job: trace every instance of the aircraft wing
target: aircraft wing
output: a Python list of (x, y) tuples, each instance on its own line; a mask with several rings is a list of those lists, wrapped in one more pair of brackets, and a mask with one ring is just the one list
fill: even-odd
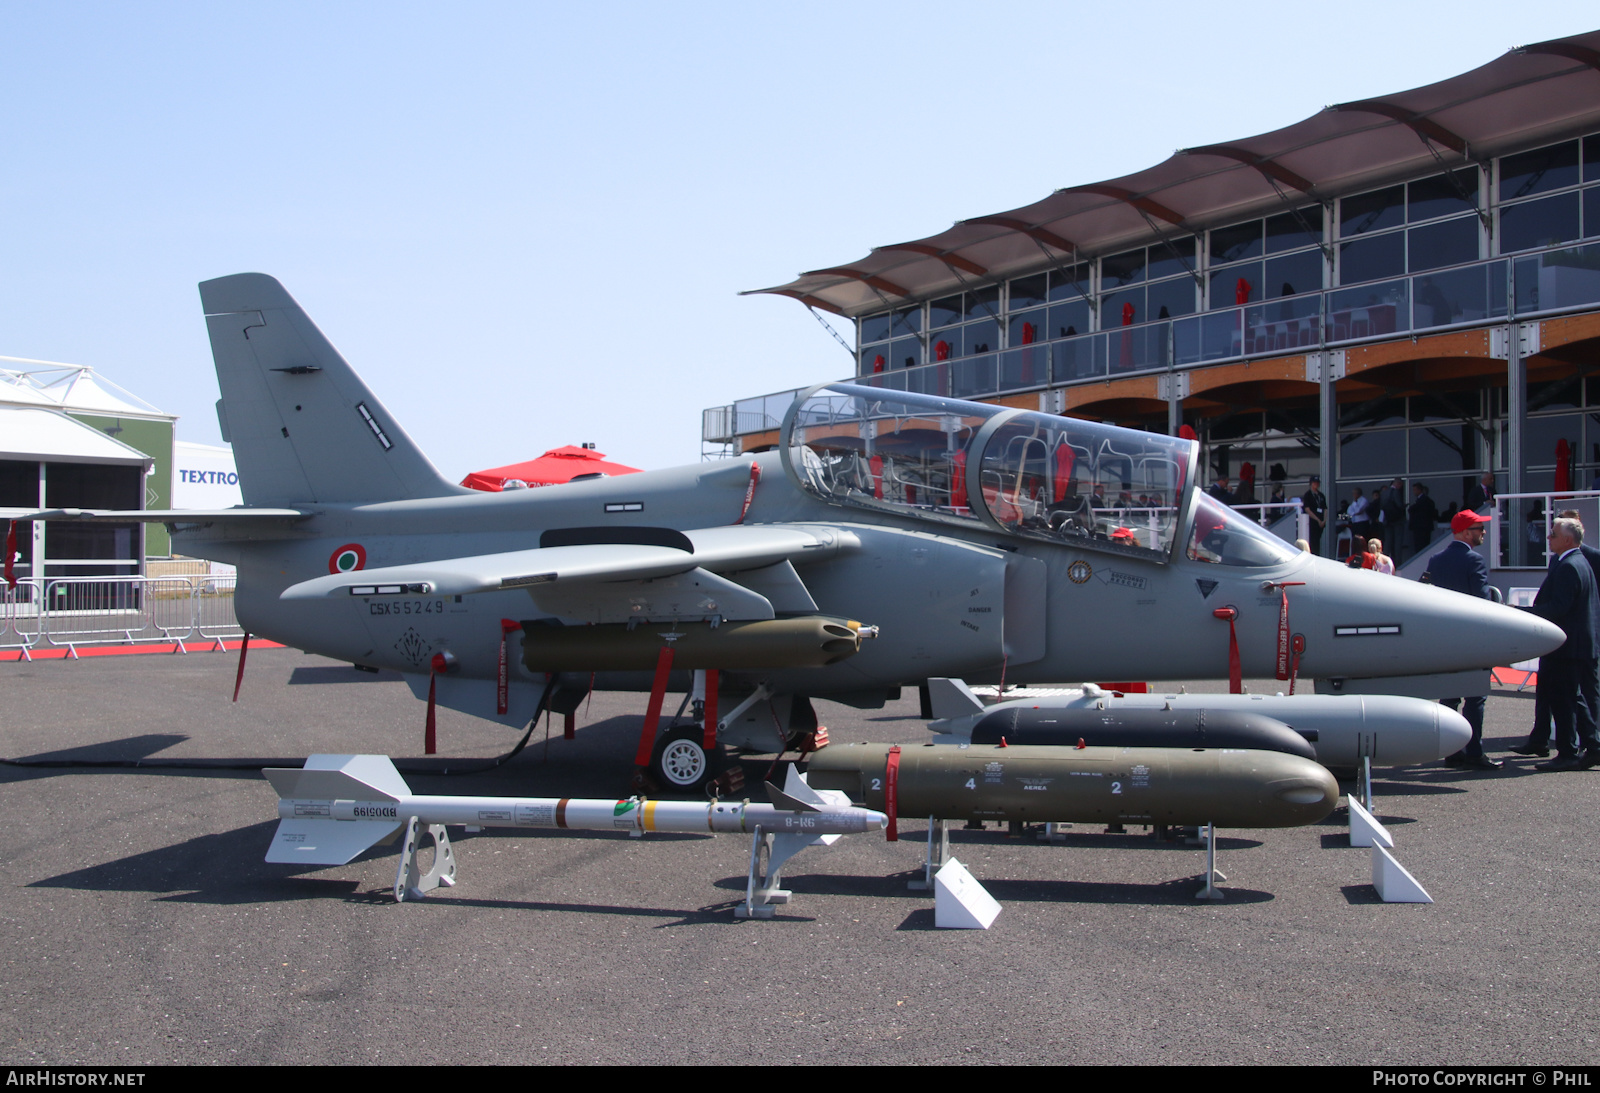
[(712, 573), (729, 573), (762, 568), (793, 560), (828, 555), (860, 545), (853, 534), (834, 528), (731, 526), (683, 532), (692, 550), (663, 545), (628, 543), (598, 543), (556, 546), (375, 568), (319, 577), (291, 586), (280, 595), (285, 600), (411, 592), (442, 595), (460, 595), (524, 588), (536, 593), (558, 586), (649, 580), (700, 570)]
[(93, 510), (66, 508), (28, 513), (11, 518), (19, 522), (32, 521), (97, 521), (109, 523), (210, 523), (245, 521), (299, 520), (315, 515), (315, 511), (283, 508), (233, 508), (213, 510)]

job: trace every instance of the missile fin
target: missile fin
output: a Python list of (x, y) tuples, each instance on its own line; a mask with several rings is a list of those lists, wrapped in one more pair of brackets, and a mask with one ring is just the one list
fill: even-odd
[(373, 800), (394, 801), (411, 794), (409, 788), (388, 757), (379, 755), (313, 755), (308, 758), (304, 768), (267, 768), (262, 772), (281, 798), (292, 800)]
[(931, 676), (927, 681), (930, 703), (934, 719), (943, 720), (983, 713), (985, 708), (982, 702), (962, 679)]
[(397, 821), (340, 821), (326, 818), (299, 817), (280, 820), (265, 859), (267, 862), (315, 865), (339, 865), (347, 863), (369, 848), (393, 836), (402, 825)]

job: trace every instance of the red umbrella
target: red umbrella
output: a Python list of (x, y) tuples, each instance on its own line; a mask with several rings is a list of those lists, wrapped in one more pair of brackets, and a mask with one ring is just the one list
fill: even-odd
[(591, 449), (569, 445), (548, 451), (534, 460), (472, 473), (462, 480), (461, 485), (488, 492), (501, 492), (508, 480), (520, 480), (530, 486), (544, 486), (565, 483), (581, 475), (601, 474), (612, 476), (636, 473), (641, 469), (606, 461), (603, 454)]

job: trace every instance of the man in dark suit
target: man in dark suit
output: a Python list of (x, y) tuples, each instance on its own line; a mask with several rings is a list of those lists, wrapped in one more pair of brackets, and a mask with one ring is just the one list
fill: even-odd
[(1396, 477), (1380, 491), (1379, 513), (1383, 527), (1383, 537), (1393, 555), (1397, 558), (1403, 556), (1405, 547), (1404, 531), (1407, 524), (1407, 501), (1403, 479)]
[(1309, 528), (1308, 539), (1312, 555), (1320, 555), (1322, 535), (1326, 524), (1328, 505), (1326, 496), (1321, 489), (1321, 478), (1313, 474), (1309, 481), (1309, 488), (1301, 497), (1303, 509), (1308, 518)]
[(1468, 508), (1476, 511), (1494, 502), (1496, 496), (1494, 472), (1484, 472), (1477, 483), (1469, 490), (1466, 500)]
[[(1489, 519), (1464, 510), (1452, 519), (1451, 527), (1454, 537), (1451, 543), (1430, 558), (1425, 578), (1431, 584), (1478, 598), (1487, 597), (1488, 569), (1486, 562), (1476, 549), (1483, 541)], [(1483, 752), (1482, 735), (1486, 695), (1441, 699), (1441, 703), (1453, 709), (1460, 709), (1472, 729), (1471, 739), (1463, 749), (1446, 758), (1446, 765), (1493, 771), (1502, 767), (1502, 762), (1488, 757)]]
[(1412, 553), (1417, 554), (1425, 550), (1432, 540), (1439, 517), (1438, 509), (1428, 492), (1428, 487), (1422, 483), (1415, 483), (1412, 488), (1414, 498), (1408, 510), (1408, 523), (1411, 534)]
[(1541, 658), (1539, 670), (1541, 689), (1546, 695), (1556, 734), (1557, 758), (1537, 766), (1542, 770), (1576, 770), (1600, 765), (1600, 742), (1596, 738), (1595, 710), (1600, 707), (1600, 696), (1596, 696), (1595, 576), (1581, 549), (1584, 529), (1579, 521), (1562, 517), (1554, 521), (1547, 539), (1556, 558), (1530, 610), (1565, 630), (1568, 639), (1559, 649)]
[[(1548, 751), (1551, 729), (1548, 703), (1543, 692), (1536, 691), (1534, 723), (1527, 742), (1509, 750), (1518, 754), (1542, 757), (1548, 756)], [(1600, 639), (1600, 550), (1585, 541), (1578, 546), (1588, 563), (1595, 578), (1597, 594), (1594, 601), (1595, 632)], [(1580, 512), (1574, 509), (1560, 511), (1559, 517), (1581, 522)], [(1600, 709), (1591, 708), (1591, 713), (1600, 723)], [(1596, 691), (1600, 694), (1600, 677), (1595, 682)], [(1556, 560), (1553, 556), (1551, 562), (1552, 567)]]

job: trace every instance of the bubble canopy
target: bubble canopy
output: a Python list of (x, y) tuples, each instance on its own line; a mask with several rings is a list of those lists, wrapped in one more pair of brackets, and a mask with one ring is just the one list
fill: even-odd
[(1061, 416), (836, 382), (804, 392), (789, 409), (782, 427), (780, 449), (786, 470), (800, 488), (825, 501), (972, 529), (998, 530), (1008, 535), (1165, 562), (1169, 560), (1192, 495), (1196, 444), (1192, 441)]

